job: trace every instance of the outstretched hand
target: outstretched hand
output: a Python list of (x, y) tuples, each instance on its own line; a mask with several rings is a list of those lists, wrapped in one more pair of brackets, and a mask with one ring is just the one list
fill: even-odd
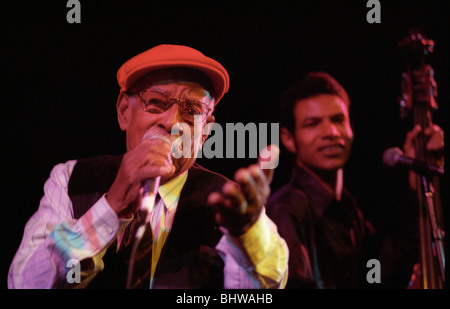
[(231, 235), (238, 236), (244, 233), (257, 221), (270, 194), (270, 186), (273, 176), (274, 170), (278, 164), (279, 150), (278, 146), (274, 145), (268, 145), (260, 154), (257, 164), (253, 164), (246, 168), (241, 168), (237, 170), (234, 176), (234, 182), (228, 181), (222, 188), (221, 192), (213, 192), (208, 197), (208, 204), (216, 209), (216, 220), (218, 224), (228, 229)]

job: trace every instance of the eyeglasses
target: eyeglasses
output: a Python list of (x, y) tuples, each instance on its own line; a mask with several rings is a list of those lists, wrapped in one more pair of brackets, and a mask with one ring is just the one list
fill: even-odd
[(159, 114), (163, 113), (171, 108), (175, 104), (179, 104), (179, 110), (181, 114), (183, 120), (189, 124), (193, 124), (198, 121), (204, 121), (212, 109), (207, 106), (208, 105), (197, 100), (172, 98), (166, 94), (155, 91), (149, 90), (144, 91), (140, 91), (138, 95), (141, 101), (141, 106), (144, 111), (155, 114)]

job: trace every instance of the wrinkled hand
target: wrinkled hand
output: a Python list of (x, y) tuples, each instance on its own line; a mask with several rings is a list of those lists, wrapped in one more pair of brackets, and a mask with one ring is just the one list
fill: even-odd
[[(434, 160), (434, 165), (438, 166), (442, 168), (444, 167), (444, 133), (442, 129), (437, 125), (433, 125), (423, 130), (423, 133), (426, 138), (427, 142), (425, 146), (426, 150), (431, 154)], [(422, 131), (422, 128), (417, 124), (412, 130), (407, 133), (404, 144), (403, 149), (406, 156), (413, 158), (415, 158), (415, 144), (417, 139), (419, 135)], [(414, 191), (416, 188), (415, 173), (410, 171), (410, 186)]]
[[(240, 169), (235, 173), (234, 178), (235, 183), (230, 181), (223, 185), (221, 192), (213, 192), (208, 197), (208, 204), (216, 209), (216, 220), (218, 224), (228, 229), (231, 235), (238, 236), (244, 233), (257, 221), (270, 194), (270, 184), (273, 177), (274, 169), (278, 163), (279, 149), (276, 145), (271, 145), (265, 149), (270, 149), (270, 156), (267, 153), (261, 154), (257, 164), (250, 165), (249, 167)], [(270, 157), (271, 163), (269, 163), (263, 159)]]
[(141, 189), (144, 181), (161, 175), (162, 179), (170, 177), (175, 171), (175, 167), (172, 163), (171, 156), (171, 149), (169, 144), (158, 139), (143, 140), (143, 141), (124, 155), (115, 180), (110, 188), (106, 198), (112, 209), (115, 211), (119, 218), (130, 218), (133, 214), (137, 212), (140, 206), (141, 194)]

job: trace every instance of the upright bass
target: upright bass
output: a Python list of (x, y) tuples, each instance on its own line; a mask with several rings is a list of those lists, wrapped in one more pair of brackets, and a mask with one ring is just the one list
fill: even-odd
[[(432, 113), (437, 110), (438, 106), (435, 99), (437, 95), (437, 86), (434, 77), (434, 70), (428, 62), (429, 56), (434, 50), (434, 41), (427, 38), (418, 30), (412, 30), (399, 44), (401, 50), (405, 60), (405, 70), (402, 74), (402, 96), (400, 103), (404, 116), (411, 114), (414, 124), (420, 125), (423, 130), (416, 140), (415, 149), (416, 159), (431, 165), (436, 165), (435, 159), (425, 148), (427, 141), (426, 135), (422, 134), (424, 129), (433, 125), (432, 118)], [(417, 190), (418, 210), (418, 224), (420, 248), (420, 262), (418, 271), (415, 275), (416, 280), (410, 288), (437, 289), (444, 288), (445, 280), (444, 221), (438, 175), (433, 175), (416, 173), (415, 178)]]

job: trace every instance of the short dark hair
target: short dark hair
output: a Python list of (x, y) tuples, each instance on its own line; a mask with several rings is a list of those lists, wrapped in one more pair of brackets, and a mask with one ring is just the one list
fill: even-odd
[(349, 109), (350, 101), (347, 92), (341, 84), (327, 72), (308, 72), (303, 78), (284, 92), (278, 104), (278, 115), (280, 126), (288, 129), (289, 131), (294, 132), (295, 128), (295, 123), (294, 110), (296, 103), (300, 100), (323, 94), (330, 94), (335, 95), (342, 99)]

